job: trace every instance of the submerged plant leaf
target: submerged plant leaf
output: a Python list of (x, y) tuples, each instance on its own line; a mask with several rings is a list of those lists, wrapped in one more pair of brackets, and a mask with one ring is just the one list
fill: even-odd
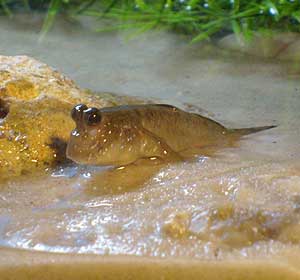
[(237, 20), (236, 21), (235, 19), (231, 21), (232, 28), (234, 32), (237, 36), (241, 36), (240, 35), (242, 32), (241, 26), (240, 25)]
[(292, 17), (298, 21), (300, 24), (300, 10), (299, 10), (297, 11), (296, 11), (292, 13)]
[(41, 9), (47, 7), (47, 11), (43, 27), (41, 33), (42, 37), (50, 30), (58, 13), (63, 12), (69, 14), (73, 19), (77, 15), (83, 15), (96, 18), (102, 18), (109, 19), (109, 26), (101, 29), (105, 31), (120, 29), (133, 29), (133, 37), (150, 29), (160, 27), (171, 28), (183, 31), (193, 36), (194, 42), (208, 38), (220, 32), (233, 32), (239, 36), (250, 38), (252, 33), (264, 29), (299, 32), (300, 28), (300, 1), (292, 0), (0, 0), (0, 9), (9, 16), (16, 7), (24, 6), (22, 7)]
[(279, 12), (276, 6), (272, 1), (268, 0), (264, 2), (266, 3), (265, 4), (267, 8), (270, 15), (275, 17), (273, 18), (277, 21), (279, 20), (280, 16)]
[(7, 1), (3, 0), (1, 0), (1, 6), (6, 15), (8, 15), (10, 18), (12, 15), (12, 14), (7, 4)]
[(63, 1), (61, 0), (51, 0), (47, 13), (42, 29), (40, 39), (42, 40), (46, 34), (50, 29), (52, 26), (56, 16), (58, 13), (60, 9), (60, 7)]

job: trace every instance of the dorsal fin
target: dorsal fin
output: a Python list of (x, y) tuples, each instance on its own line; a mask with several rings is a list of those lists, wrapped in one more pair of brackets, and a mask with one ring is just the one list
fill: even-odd
[(167, 104), (154, 104), (152, 105), (164, 107), (172, 109), (180, 109), (175, 106)]

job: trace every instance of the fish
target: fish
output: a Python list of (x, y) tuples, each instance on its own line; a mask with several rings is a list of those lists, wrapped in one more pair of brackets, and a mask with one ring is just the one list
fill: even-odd
[(246, 135), (277, 127), (273, 125), (257, 127), (234, 129), (227, 128), (214, 120), (208, 118), (194, 113), (187, 112), (171, 105), (165, 104), (150, 104), (117, 106), (98, 109), (93, 107), (88, 108), (85, 104), (78, 104), (71, 110), (71, 117), (77, 125), (71, 133), (66, 152), (68, 158), (79, 164), (94, 165), (125, 166), (142, 161), (157, 162), (171, 162), (184, 160), (186, 152), (190, 150), (194, 150), (200, 153), (210, 147), (218, 148), (232, 145)]

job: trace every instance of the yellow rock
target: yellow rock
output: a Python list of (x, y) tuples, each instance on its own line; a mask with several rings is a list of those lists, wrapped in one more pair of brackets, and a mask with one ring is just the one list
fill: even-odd
[(41, 99), (28, 102), (17, 102), (10, 105), (9, 112), (3, 123), (0, 126), (0, 132), (1, 136), (0, 143), (0, 174), (5, 177), (18, 175), (32, 171), (37, 167), (44, 167), (52, 166), (56, 163), (65, 160), (64, 152), (65, 142), (67, 141), (69, 132), (73, 125), (72, 121), (68, 116), (71, 105), (53, 98), (45, 97)]
[(4, 98), (5, 96), (10, 97), (8, 96), (14, 97), (18, 99), (25, 100), (29, 100), (39, 96), (39, 92), (35, 88), (34, 84), (24, 79), (20, 79), (18, 80), (14, 80), (7, 82), (6, 86), (3, 89), (3, 93), (2, 91)]

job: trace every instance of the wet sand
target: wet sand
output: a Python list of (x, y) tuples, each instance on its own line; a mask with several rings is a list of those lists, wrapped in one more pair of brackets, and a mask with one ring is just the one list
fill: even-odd
[[(0, 271), (1, 275), (5, 275), (6, 279), (71, 279), (75, 280), (80, 279), (126, 279), (155, 279), (159, 276), (162, 279), (200, 279), (209, 279), (213, 280), (224, 279), (231, 279), (235, 280), (242, 279), (287, 280), (299, 279), (299, 272), (295, 269), (279, 261), (259, 261), (261, 260), (247, 262), (243, 261), (211, 262), (200, 262), (188, 259), (166, 259), (131, 257), (106, 257), (90, 255), (81, 256), (75, 255), (49, 254), (45, 253), (1, 250), (1, 254), (0, 258), (1, 262), (8, 265), (0, 267)], [(12, 262), (18, 263), (14, 266)], [(49, 274), (48, 278), (44, 277)]]

